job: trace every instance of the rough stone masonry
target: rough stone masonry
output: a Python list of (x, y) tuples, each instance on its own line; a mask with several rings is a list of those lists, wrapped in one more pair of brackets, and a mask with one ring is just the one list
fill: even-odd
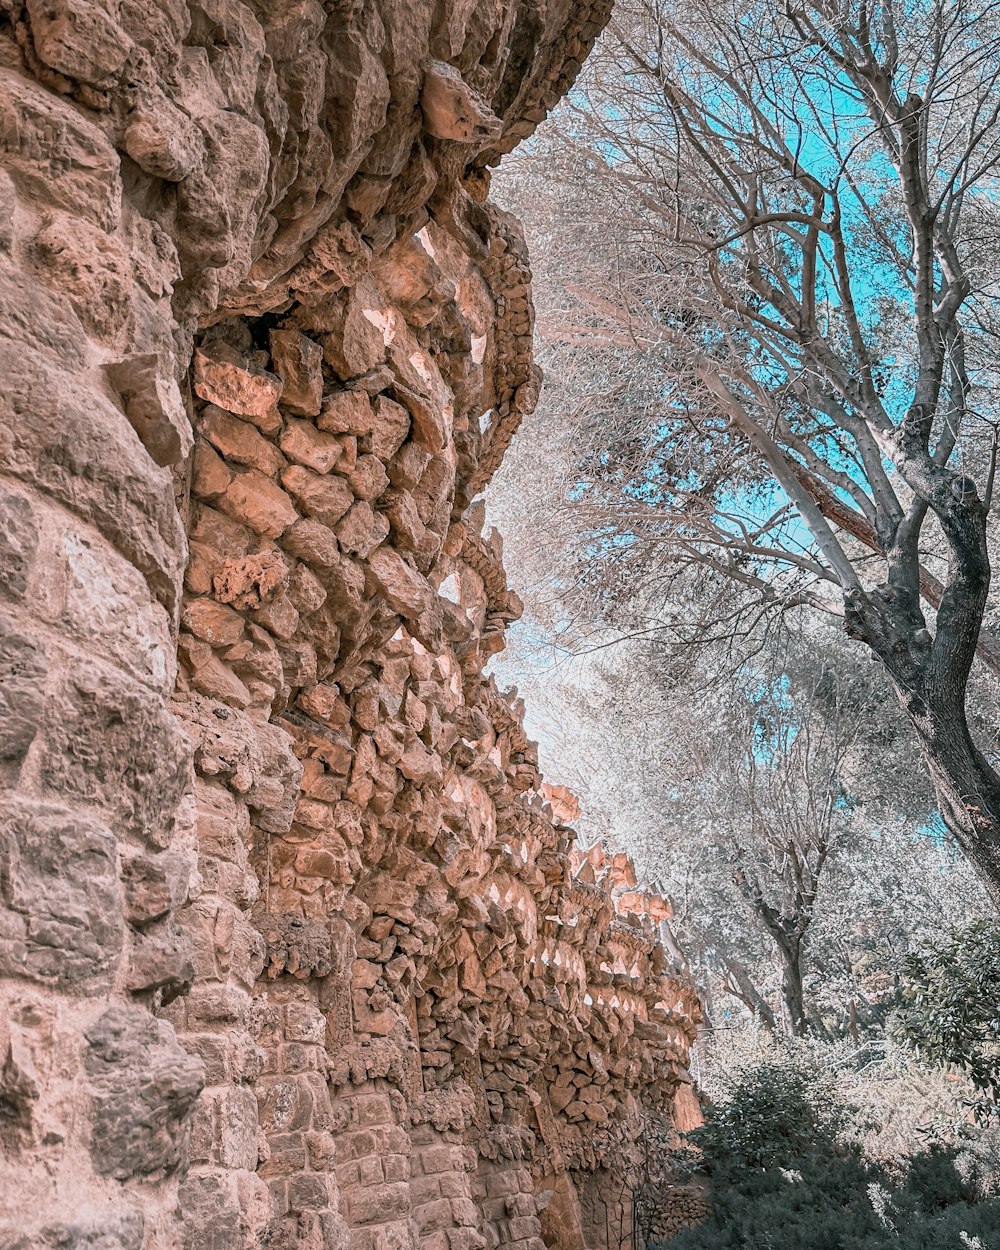
[(516, 701), (483, 675), (519, 608), (476, 500), (537, 393), (528, 263), (518, 225), (488, 203), (489, 171), (567, 90), (609, 13), (600, 0), (0, 0), (0, 1247), (4, 1250), (475, 1250), (480, 1247), (585, 1250), (628, 1244), (644, 1142), (696, 1114), (685, 1067), (698, 1004), (656, 940), (663, 904), (638, 892), (627, 860), (574, 851), (566, 796), (544, 790)]

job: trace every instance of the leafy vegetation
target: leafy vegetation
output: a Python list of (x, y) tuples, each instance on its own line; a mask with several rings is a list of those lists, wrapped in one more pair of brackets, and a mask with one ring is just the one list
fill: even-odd
[(894, 1032), (923, 1063), (938, 1066), (954, 1066), (966, 1075), (977, 1093), (970, 1105), (980, 1120), (1000, 1114), (1000, 923), (990, 917), (951, 931), (940, 941), (927, 941), (904, 959), (899, 996), (899, 1008), (893, 1021)]
[(901, 1166), (870, 1159), (853, 1131), (860, 1111), (843, 1100), (842, 1091), (816, 1053), (786, 1048), (742, 1068), (707, 1109), (706, 1126), (690, 1134), (689, 1168), (710, 1178), (713, 1214), (704, 1225), (670, 1239), (670, 1250), (991, 1250), (1000, 1231), (1000, 1198), (992, 1191), (992, 1180), (957, 1142), (947, 1145), (933, 1141), (917, 1149)]

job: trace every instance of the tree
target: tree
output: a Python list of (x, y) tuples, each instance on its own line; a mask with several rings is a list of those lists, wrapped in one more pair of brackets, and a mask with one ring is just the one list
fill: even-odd
[(960, 1171), (956, 1146), (934, 1143), (904, 1159), (894, 1159), (892, 1168), (866, 1158), (846, 1129), (858, 1110), (843, 1101), (842, 1091), (819, 1055), (797, 1052), (787, 1047), (726, 1079), (720, 1098), (707, 1105), (705, 1126), (688, 1135), (698, 1148), (700, 1168), (710, 1179), (712, 1212), (704, 1224), (656, 1245), (656, 1250), (743, 1250), (757, 1246), (778, 1250), (947, 1250), (991, 1245), (1000, 1217), (1000, 1201), (975, 1175)]
[(981, 914), (986, 904), (977, 882), (942, 830), (932, 834), (934, 790), (920, 774), (916, 745), (880, 670), (821, 617), (802, 615), (752, 640), (734, 666), (727, 640), (690, 648), (633, 641), (545, 666), (535, 679), (526, 672), (525, 643), (510, 664), (531, 683), (526, 691), (547, 777), (573, 788), (582, 801), (581, 835), (630, 851), (640, 872), (671, 899), (673, 949), (699, 983), (710, 1026), (725, 1029), (757, 1019), (767, 1028), (860, 1040), (883, 1031), (896, 970), (921, 939)]
[(987, 741), (973, 737), (967, 702), (975, 656), (993, 673), (1000, 671), (1000, 643), (985, 629), (991, 574), (989, 536), (999, 421), (995, 349), (1000, 325), (1000, 289), (996, 284), (1000, 94), (1000, 6), (960, 0), (800, 0), (781, 6), (758, 0), (624, 0), (584, 90), (560, 124), (575, 195), (599, 204), (610, 266), (583, 252), (556, 277), (563, 296), (544, 329), (572, 365), (585, 358), (589, 381), (574, 412), (581, 450), (568, 489), (593, 564), (639, 567), (645, 596), (653, 573), (670, 578), (685, 564), (711, 583), (737, 585), (741, 611), (759, 612), (808, 605), (833, 615), (880, 661), (915, 731), (945, 823), (1000, 903), (1000, 782)]
[[(790, 674), (787, 656), (773, 668), (748, 672), (731, 684), (711, 758), (704, 761), (701, 773), (705, 815), (713, 830), (711, 835), (739, 897), (771, 945), (780, 967), (782, 1013), (787, 1032), (798, 1037), (807, 1031), (804, 973), (805, 946), (828, 860), (850, 834), (852, 803), (842, 775), (862, 718), (862, 709), (845, 707), (833, 673), (824, 668)], [(748, 988), (739, 966), (730, 956), (725, 964), (733, 993)]]
[(908, 956), (903, 966), (895, 1031), (921, 1061), (932, 1066), (955, 1065), (969, 1078), (980, 1097), (974, 1108), (981, 1119), (996, 1114), (1000, 1105), (1000, 928), (994, 920), (980, 920), (963, 928), (954, 928), (942, 939), (924, 944)]
[(939, 828), (914, 830), (912, 820), (899, 815), (859, 834), (849, 853), (835, 858), (828, 867), (809, 938), (809, 972), (807, 992), (811, 1010), (832, 1036), (849, 1036), (857, 1045), (883, 1036), (894, 1005), (894, 987), (906, 957), (948, 925), (972, 923), (989, 911), (988, 899), (966, 861)]

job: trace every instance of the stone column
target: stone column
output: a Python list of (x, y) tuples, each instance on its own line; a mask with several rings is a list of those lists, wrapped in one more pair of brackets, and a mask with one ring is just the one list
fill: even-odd
[[(167, 707), (176, 672), (176, 623), (186, 548), (171, 472), (190, 448), (190, 432), (172, 364), (176, 327), (168, 296), (178, 268), (172, 247), (145, 254), (122, 196), (121, 162), (98, 119), (19, 74), (0, 25), (0, 331), (0, 1091), (3, 1179), (0, 1190), (0, 1241), (33, 1247), (170, 1245), (177, 1179), (188, 1161), (189, 1113), (204, 1079), (203, 1065), (178, 1045), (172, 1025), (152, 1014), (162, 1002), (183, 991), (192, 979), (191, 949), (173, 916), (188, 895), (194, 860), (176, 821), (191, 782), (191, 746)], [(115, 60), (126, 36), (105, 18), (104, 41), (92, 55)]]
[(523, 732), (520, 706), (482, 676), (520, 604), (504, 579), (499, 540), (482, 537), (482, 506), (470, 508), (538, 394), (527, 252), (516, 223), (487, 204), (488, 165), (530, 131), (571, 82), (608, 15), (609, 0), (487, 0), (477, 6), (394, 0), (0, 0), (0, 1149), (0, 1245), (32, 1250), (480, 1250), (482, 1243), (540, 1250), (530, 1085), (546, 1050), (589, 1039), (587, 1019), (532, 962), (539, 919), (561, 912), (568, 840), (538, 799), (537, 755)]

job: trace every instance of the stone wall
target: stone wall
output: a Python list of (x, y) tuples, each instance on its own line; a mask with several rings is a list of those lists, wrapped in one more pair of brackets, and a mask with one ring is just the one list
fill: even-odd
[(658, 901), (639, 893), (625, 859), (575, 851), (563, 794), (544, 792), (516, 701), (483, 675), (519, 608), (476, 500), (537, 393), (528, 264), (518, 225), (488, 204), (489, 167), (532, 130), (568, 86), (608, 15), (609, 0), (0, 0), (0, 1246), (5, 1250), (250, 1250), (466, 1250), (486, 1246), (594, 1250), (627, 1237), (647, 1117), (666, 1123), (690, 1098), (686, 1064), (698, 1004), (657, 943)]

